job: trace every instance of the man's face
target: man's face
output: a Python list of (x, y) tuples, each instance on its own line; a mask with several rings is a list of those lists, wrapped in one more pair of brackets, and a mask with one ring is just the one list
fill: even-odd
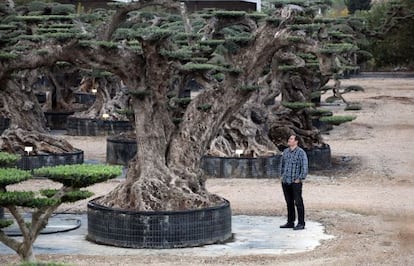
[(295, 137), (296, 136), (290, 136), (288, 140), (288, 145), (289, 147), (293, 147), (297, 145), (298, 143), (298, 142)]

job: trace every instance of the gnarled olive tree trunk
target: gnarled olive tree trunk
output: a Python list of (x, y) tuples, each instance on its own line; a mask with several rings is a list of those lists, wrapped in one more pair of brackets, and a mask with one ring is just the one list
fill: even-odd
[(51, 136), (47, 133), (45, 117), (30, 86), (27, 86), (27, 82), (18, 83), (11, 80), (6, 80), (0, 84), (0, 105), (2, 109), (2, 113), (10, 116), (10, 124), (9, 129), (5, 130), (1, 136), (0, 141), (0, 150), (15, 153), (24, 154), (25, 146), (33, 146), (33, 154), (42, 153), (55, 153), (72, 152), (76, 150), (65, 140)]

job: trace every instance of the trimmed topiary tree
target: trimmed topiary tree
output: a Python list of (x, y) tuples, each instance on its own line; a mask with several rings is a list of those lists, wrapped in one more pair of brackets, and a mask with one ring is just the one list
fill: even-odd
[[(32, 191), (8, 191), (7, 186), (25, 181), (31, 178), (32, 174), (29, 172), (13, 168), (6, 168), (0, 169), (0, 207), (7, 208), (14, 219), (0, 219), (0, 241), (13, 250), (25, 261), (35, 261), (35, 257), (33, 251), (33, 245), (41, 231), (48, 224), (48, 220), (56, 209), (63, 203), (68, 202), (73, 202), (91, 197), (94, 193), (81, 189), (96, 183), (102, 182), (115, 177), (121, 174), (121, 167), (117, 166), (91, 165), (63, 165), (65, 166), (47, 167), (34, 170), (34, 175), (48, 178), (63, 185), (60, 189), (46, 189), (38, 192)], [(17, 223), (22, 235), (22, 241), (8, 236), (2, 229), (14, 224), (12, 223)], [(29, 208), (33, 210), (31, 221), (27, 222), (23, 217), (23, 208)]]

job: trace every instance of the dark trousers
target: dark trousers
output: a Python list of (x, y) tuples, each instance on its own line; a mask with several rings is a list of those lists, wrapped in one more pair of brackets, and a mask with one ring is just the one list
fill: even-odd
[(290, 184), (282, 183), (282, 186), (285, 199), (287, 206), (288, 217), (288, 221), (287, 222), (291, 224), (294, 224), (295, 220), (295, 204), (298, 215), (298, 224), (305, 225), (305, 221), (304, 219), (305, 213), (303, 201), (302, 196), (302, 183), (294, 183)]

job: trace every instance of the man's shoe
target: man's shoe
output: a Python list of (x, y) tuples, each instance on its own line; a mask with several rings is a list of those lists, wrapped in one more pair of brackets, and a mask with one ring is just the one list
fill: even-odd
[(292, 223), (287, 223), (285, 224), (280, 226), (280, 228), (294, 228), (294, 224)]
[(301, 230), (305, 229), (305, 225), (301, 224), (297, 224), (294, 228), (293, 226), (293, 230)]

